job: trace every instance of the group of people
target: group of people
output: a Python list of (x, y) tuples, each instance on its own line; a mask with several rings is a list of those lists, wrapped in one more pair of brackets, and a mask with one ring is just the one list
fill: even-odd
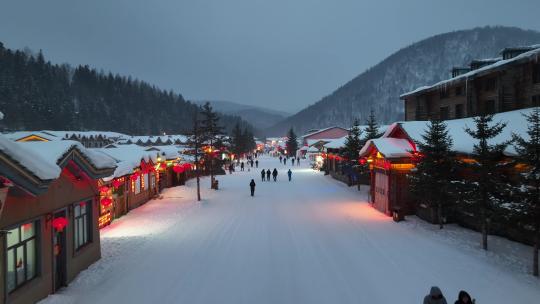
[[(263, 182), (266, 181), (271, 181), (271, 175), (272, 177), (274, 182), (277, 182), (278, 170), (274, 167), (273, 171), (263, 169), (261, 172), (261, 179)], [(256, 184), (253, 178), (250, 183), (251, 196), (255, 196), (254, 195)], [(292, 172), (290, 168), (287, 172), (289, 183), (292, 179)]]
[[(439, 287), (435, 286), (432, 286), (429, 294), (425, 296), (423, 303), (424, 304), (447, 304), (447, 302)], [(472, 299), (470, 295), (465, 291), (461, 290), (458, 295), (458, 299), (455, 302), (455, 304), (474, 304), (476, 299)]]
[[(300, 166), (300, 158), (292, 157), (291, 160), (292, 166), (294, 166), (296, 161), (297, 166)], [(287, 157), (284, 157), (280, 155), (279, 157), (280, 163), (284, 163), (282, 164), (286, 165), (288, 159), (289, 159), (288, 155)]]

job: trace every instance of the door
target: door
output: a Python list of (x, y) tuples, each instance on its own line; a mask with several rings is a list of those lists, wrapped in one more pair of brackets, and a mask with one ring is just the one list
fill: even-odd
[(374, 203), (374, 207), (378, 210), (386, 214), (390, 213), (389, 212), (388, 201), (389, 192), (388, 194), (389, 184), (389, 179), (388, 175), (383, 172), (377, 171), (375, 173), (375, 190), (374, 197), (375, 195)]
[[(55, 227), (52, 228), (53, 238), (53, 242), (54, 280), (54, 290), (55, 292), (61, 288), (61, 287), (66, 286), (66, 227), (63, 227), (63, 229), (59, 229)], [(66, 214), (65, 210), (54, 214), (54, 219), (62, 218), (66, 218)]]

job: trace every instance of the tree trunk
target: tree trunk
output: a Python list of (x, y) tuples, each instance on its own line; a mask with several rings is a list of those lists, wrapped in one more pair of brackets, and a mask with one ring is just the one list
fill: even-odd
[(198, 171), (197, 173), (197, 179), (196, 177), (197, 183), (197, 200), (199, 201), (201, 200), (200, 189), (200, 179)]
[(214, 183), (213, 166), (213, 156), (212, 152), (213, 142), (211, 138), (210, 143), (210, 151), (211, 151), (209, 155), (210, 163), (210, 173), (211, 189), (213, 189)]
[(482, 233), (482, 246), (484, 250), (488, 250), (488, 237), (487, 220), (485, 214), (485, 210), (482, 210), (481, 220), (482, 222), (482, 229), (481, 227)]
[(539, 276), (539, 258), (538, 253), (539, 255), (540, 232), (537, 226), (533, 250), (533, 275), (537, 277)]
[(443, 229), (443, 219), (442, 204), (440, 203), (438, 203), (437, 213), (439, 225), (440, 230), (441, 229)]

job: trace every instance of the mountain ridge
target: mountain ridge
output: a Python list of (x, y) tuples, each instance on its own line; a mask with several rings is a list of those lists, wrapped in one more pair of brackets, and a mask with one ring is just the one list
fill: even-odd
[(488, 26), (439, 34), (413, 43), (398, 50), (380, 62), (360, 74), (317, 102), (280, 122), (268, 129), (267, 135), (283, 135), (291, 126), (300, 134), (311, 128), (320, 128), (333, 125), (349, 128), (355, 118), (365, 121), (371, 109), (373, 109), (380, 123), (389, 123), (403, 119), (403, 105), (398, 96), (405, 92), (449, 78), (452, 66), (468, 65), (472, 59), (495, 57), (502, 48), (511, 46), (535, 44), (540, 42), (540, 32), (529, 30), (524, 30), (516, 27)]

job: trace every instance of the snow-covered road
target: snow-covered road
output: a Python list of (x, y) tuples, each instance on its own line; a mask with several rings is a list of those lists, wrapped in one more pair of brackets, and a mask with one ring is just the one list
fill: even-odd
[[(193, 185), (165, 190), (163, 199), (153, 201), (133, 211), (102, 232), (103, 258), (77, 278), (69, 287), (43, 301), (47, 303), (251, 303), (382, 303), (420, 303), (432, 284), (440, 286), (450, 303), (454, 301), (460, 289), (466, 289), (481, 303), (538, 303), (540, 296), (540, 284), (538, 280), (474, 247), (470, 248), (444, 238), (453, 230), (439, 233), (414, 220), (398, 224), (371, 208), (366, 202), (365, 192), (359, 192), (306, 167), (293, 167), (293, 182), (286, 181), (286, 168), (273, 158), (265, 158), (259, 167), (281, 169), (278, 182), (261, 182), (259, 169), (219, 177), (220, 191), (210, 191), (208, 179), (202, 181), (204, 203), (195, 203)], [(255, 198), (250, 197), (248, 183), (253, 177), (257, 184)]]

